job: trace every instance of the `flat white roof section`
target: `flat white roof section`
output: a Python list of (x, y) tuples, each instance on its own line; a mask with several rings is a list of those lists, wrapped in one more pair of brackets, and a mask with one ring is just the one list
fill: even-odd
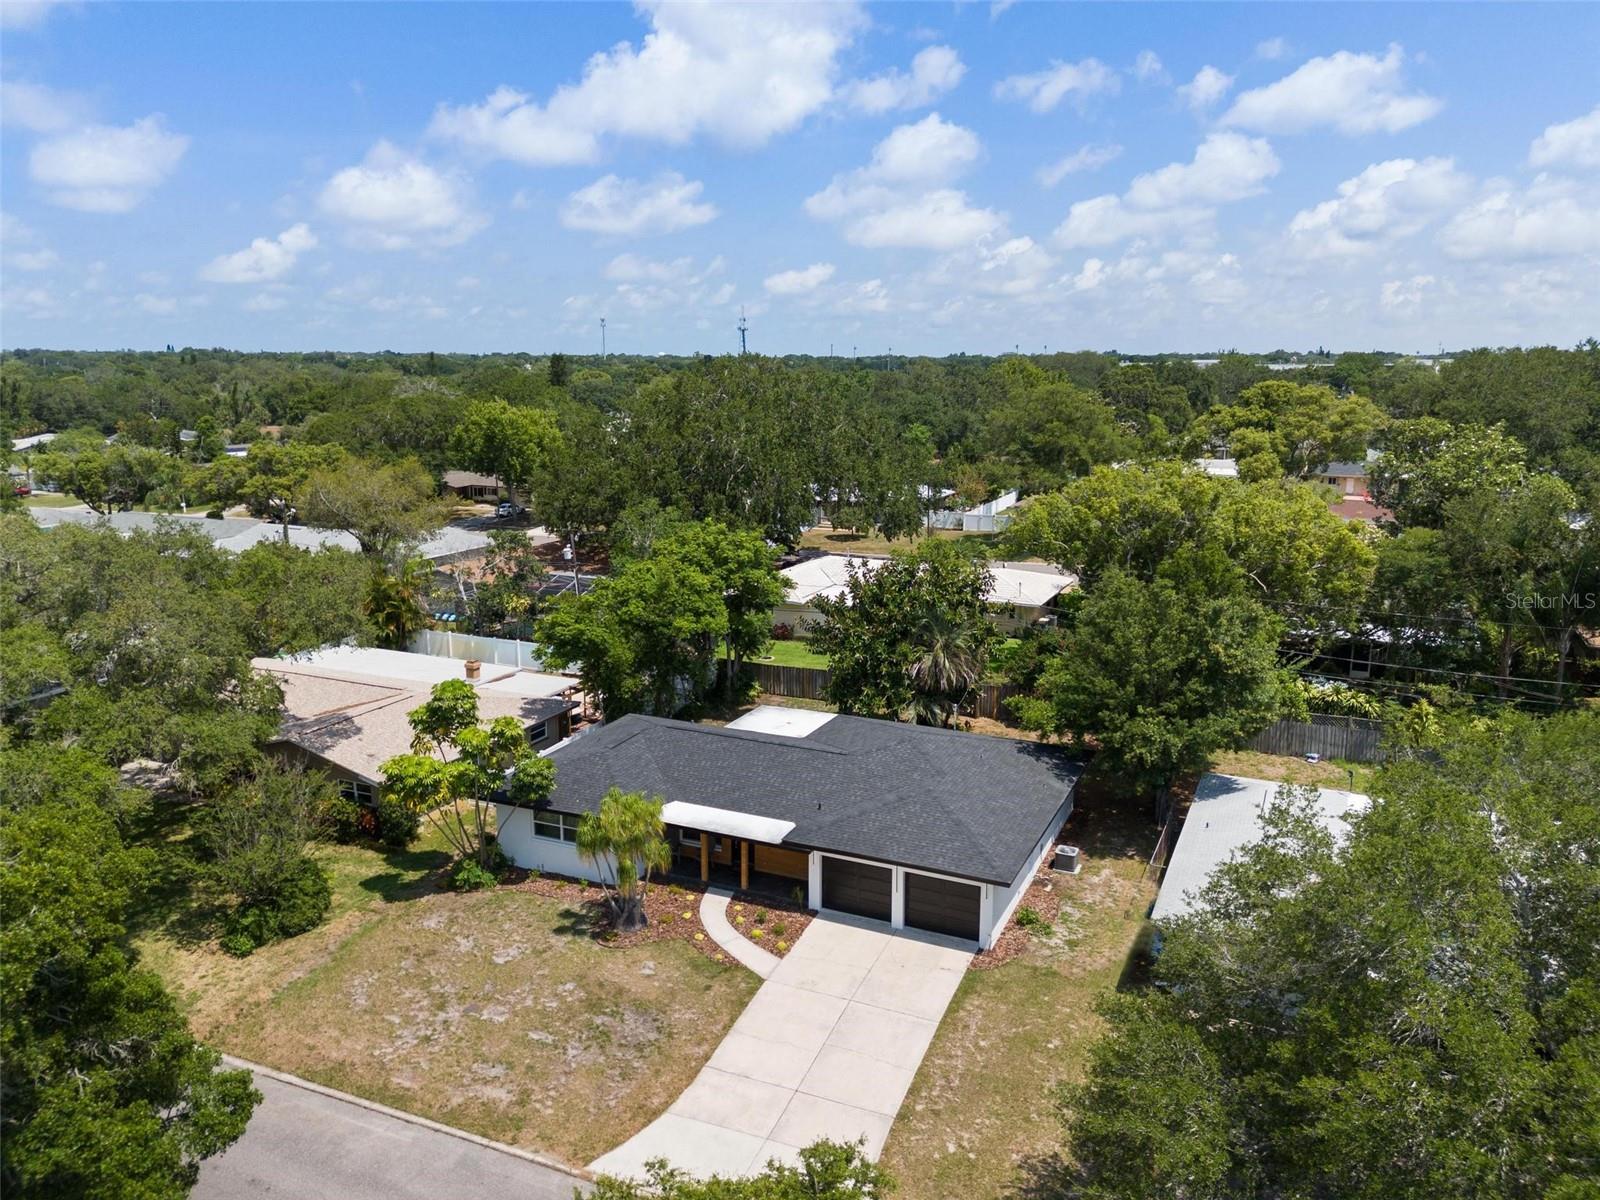
[[(1195, 896), (1216, 870), (1243, 849), (1260, 841), (1264, 833), (1263, 816), (1275, 804), (1280, 782), (1209, 773), (1201, 778), (1150, 917), (1157, 922), (1184, 916), (1199, 907)], [(1341, 843), (1348, 832), (1348, 816), (1368, 807), (1371, 798), (1363, 794), (1321, 787), (1319, 813), (1321, 824)]]
[[(790, 584), (785, 603), (797, 606), (809, 605), (819, 597), (838, 598), (846, 594), (851, 568), (870, 574), (881, 568), (887, 560), (882, 557), (835, 555), (821, 555), (786, 568), (781, 572)], [(986, 600), (994, 604), (1012, 603), (1030, 607), (1041, 607), (1078, 583), (1076, 577), (1049, 567), (1021, 568), (990, 563), (988, 567), (992, 581)]]
[[(544, 698), (560, 696), (579, 686), (575, 678), (512, 668), (513, 673), (502, 678), (490, 678), (488, 682), (481, 682), (477, 690), (484, 694), (501, 694), (532, 698)], [(484, 663), (483, 676), (489, 678), (490, 672), (508, 669), (498, 664)]]
[[(333, 674), (433, 685), (449, 679), (466, 679), (465, 661), (459, 659), (378, 648), (341, 645), (323, 648), (281, 660), (284, 666), (293, 670), (296, 666)], [(517, 668), (484, 662), (477, 684), (499, 682), (516, 672)]]
[(794, 822), (759, 816), (678, 801), (672, 801), (663, 805), (663, 818), (666, 822), (720, 835), (743, 838), (769, 844), (779, 844), (795, 827)]
[(794, 738), (805, 738), (834, 718), (834, 713), (763, 704), (729, 723), (726, 728)]

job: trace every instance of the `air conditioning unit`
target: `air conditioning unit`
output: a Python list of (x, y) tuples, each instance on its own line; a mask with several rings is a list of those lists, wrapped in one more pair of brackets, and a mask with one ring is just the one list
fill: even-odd
[(1054, 870), (1075, 874), (1081, 869), (1079, 847), (1068, 845), (1059, 845), (1056, 849), (1052, 865)]

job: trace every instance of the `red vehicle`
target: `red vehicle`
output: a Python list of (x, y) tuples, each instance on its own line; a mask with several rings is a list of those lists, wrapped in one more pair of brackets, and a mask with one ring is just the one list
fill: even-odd
[(20, 497), (30, 496), (32, 492), (31, 486), (25, 482), (19, 482), (14, 485), (14, 495)]

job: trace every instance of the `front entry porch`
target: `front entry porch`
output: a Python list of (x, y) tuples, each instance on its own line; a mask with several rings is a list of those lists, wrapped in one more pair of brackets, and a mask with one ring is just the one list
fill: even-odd
[(776, 898), (793, 899), (797, 887), (804, 894), (808, 884), (809, 854), (752, 839), (676, 825), (668, 828), (668, 836), (675, 855), (669, 874), (706, 884), (771, 895)]

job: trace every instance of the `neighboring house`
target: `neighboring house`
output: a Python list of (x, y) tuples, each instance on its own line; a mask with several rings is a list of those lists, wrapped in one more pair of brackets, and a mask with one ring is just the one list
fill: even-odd
[(54, 431), (12, 439), (12, 451), (19, 453), (34, 450), (46, 445), (57, 438), (58, 434)]
[[(83, 510), (38, 508), (30, 510), (37, 523), (46, 528), (68, 523), (91, 526), (104, 522), (125, 535), (137, 529), (153, 530), (159, 522), (173, 522), (185, 528), (193, 528), (211, 539), (220, 549), (239, 552), (261, 542), (284, 541), (284, 527), (279, 523), (246, 518), (207, 518), (199, 516), (128, 511), (102, 515)], [(491, 542), (486, 534), (447, 525), (420, 545), (417, 555), (435, 564), (456, 562), (483, 555)], [(349, 533), (292, 525), (288, 527), (289, 544), (308, 550), (331, 546), (358, 552), (360, 543)]]
[[(996, 626), (1009, 634), (1051, 620), (1051, 608), (1059, 594), (1077, 587), (1077, 577), (1046, 564), (993, 562), (987, 565), (993, 580), (986, 600), (996, 608), (991, 618)], [(785, 600), (773, 609), (772, 623), (787, 625), (798, 636), (805, 637), (822, 616), (815, 603), (821, 598), (837, 599), (847, 595), (850, 570), (874, 572), (890, 559), (880, 555), (840, 555), (823, 553), (803, 560), (781, 570), (789, 589)]]
[[(1008, 511), (1018, 504), (1019, 495), (1015, 489), (972, 508), (929, 510), (925, 524), (928, 529), (941, 529), (960, 530), (965, 533), (992, 533), (1003, 529), (1010, 523), (1011, 515)], [(942, 499), (954, 493), (947, 491), (938, 498)]]
[(1231, 458), (1200, 458), (1193, 461), (1193, 465), (1211, 477), (1220, 478), (1238, 478), (1238, 472), (1237, 462)]
[[(1260, 841), (1264, 833), (1263, 817), (1276, 803), (1280, 783), (1208, 772), (1201, 777), (1167, 868), (1150, 918), (1158, 924), (1190, 914), (1197, 906), (1197, 895), (1217, 869), (1248, 847)], [(1371, 800), (1364, 794), (1332, 789), (1318, 789), (1320, 823), (1341, 842), (1348, 830), (1348, 817), (1367, 808)]]
[(441, 479), (445, 489), (454, 493), (462, 499), (477, 502), (497, 502), (502, 487), (499, 478), (495, 476), (460, 470), (445, 471)]
[(434, 685), (448, 679), (466, 679), (477, 691), (480, 720), (514, 716), (524, 727), (530, 746), (553, 748), (571, 733), (576, 681), (571, 678), (488, 664), (472, 665), (457, 659), (372, 648), (340, 646), (288, 658), (256, 658), (251, 666), (275, 677), (284, 690), (284, 716), (280, 727), (267, 749), (281, 759), (322, 770), (337, 781), (342, 794), (363, 804), (374, 804), (381, 784), (381, 763), (411, 751), (410, 713), (427, 701)]
[(1335, 462), (1316, 467), (1311, 474), (1312, 480), (1335, 488), (1341, 495), (1365, 497), (1367, 493), (1367, 463)]
[(969, 939), (987, 949), (996, 942), (1073, 808), (1073, 790), (1082, 769), (1053, 747), (949, 730), (779, 707), (759, 707), (724, 728), (634, 714), (586, 732), (551, 751), (557, 781), (550, 801), (535, 808), (497, 804), (499, 844), (517, 866), (594, 880), (597, 868), (575, 852), (577, 822), (613, 787), (660, 797), (678, 868), (704, 879), (806, 896), (807, 905)]

